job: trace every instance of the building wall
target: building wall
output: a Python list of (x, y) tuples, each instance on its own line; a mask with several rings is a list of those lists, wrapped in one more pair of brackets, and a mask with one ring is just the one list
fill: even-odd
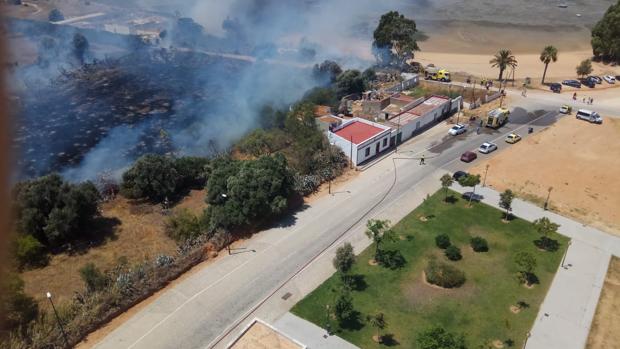
[(401, 127), (402, 133), (402, 142), (412, 137), (425, 127), (442, 119), (442, 117), (448, 113), (450, 108), (450, 104), (447, 99), (445, 103), (417, 118), (406, 124)]
[[(387, 131), (379, 135), (370, 141), (368, 141), (356, 147), (357, 152), (357, 156), (355, 156), (355, 165), (359, 164), (373, 157), (387, 149), (391, 145), (389, 140), (391, 132), (388, 129)], [(377, 152), (376, 144), (379, 144), (379, 148)]]
[[(328, 138), (329, 142), (340, 148), (344, 153), (352, 162), (354, 166), (356, 166), (390, 147), (390, 141), (391, 129), (379, 124), (373, 123), (363, 119), (356, 118), (350, 121), (357, 121), (372, 124), (384, 129), (385, 130), (373, 138), (366, 141), (358, 145), (350, 142), (350, 141), (343, 138), (328, 130)], [(379, 149), (377, 153), (376, 143), (379, 143)], [(345, 126), (348, 122), (341, 125), (341, 126)], [(368, 149), (368, 156), (366, 153), (366, 149)]]

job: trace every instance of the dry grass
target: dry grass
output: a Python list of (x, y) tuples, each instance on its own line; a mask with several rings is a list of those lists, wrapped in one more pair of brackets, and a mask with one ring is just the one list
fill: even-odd
[(589, 349), (620, 349), (620, 332), (619, 328), (620, 324), (620, 258), (614, 256), (611, 261), (597, 309), (592, 325), (586, 348)]
[(546, 198), (548, 188), (553, 186), (550, 203), (553, 210), (614, 234), (620, 235), (620, 186), (615, 185), (620, 168), (620, 159), (617, 155), (620, 151), (620, 119), (605, 118), (603, 125), (594, 125), (569, 116), (550, 127), (508, 148), (489, 160), (478, 162), (470, 171), (474, 173), (484, 173), (486, 164), (490, 165), (487, 180), (488, 185), (499, 191), (510, 189), (516, 192), (518, 196), (542, 206)]
[[(166, 217), (162, 214), (160, 206), (148, 204), (135, 204), (120, 196), (113, 200), (102, 205), (103, 216), (112, 219), (117, 219), (120, 223), (113, 227), (112, 232), (101, 244), (79, 253), (72, 254), (64, 253), (52, 256), (49, 265), (43, 268), (27, 271), (22, 274), (24, 279), (26, 292), (40, 301), (44, 299), (44, 295), (46, 291), (52, 292), (57, 300), (61, 302), (71, 298), (75, 292), (83, 291), (83, 285), (78, 270), (87, 263), (92, 262), (102, 270), (112, 269), (122, 256), (131, 264), (147, 260), (151, 260), (158, 255), (163, 254), (173, 255), (176, 250), (176, 243), (171, 239), (167, 237), (164, 231), (164, 224)], [(200, 212), (204, 196), (204, 191), (194, 191), (174, 208), (185, 207), (194, 212)]]

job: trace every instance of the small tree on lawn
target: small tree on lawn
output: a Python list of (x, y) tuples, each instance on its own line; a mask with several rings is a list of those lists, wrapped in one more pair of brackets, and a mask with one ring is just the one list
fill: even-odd
[(339, 272), (341, 279), (346, 286), (349, 282), (348, 274), (352, 267), (355, 262), (355, 257), (352, 245), (350, 243), (346, 243), (342, 246), (336, 250), (336, 255), (333, 260), (333, 264), (337, 271)]
[(465, 339), (463, 335), (456, 335), (447, 331), (441, 327), (437, 326), (420, 333), (417, 337), (417, 343), (421, 349), (466, 349)]
[(519, 270), (522, 282), (525, 282), (528, 286), (537, 281), (534, 272), (537, 265), (537, 262), (535, 258), (531, 253), (525, 252), (520, 252), (515, 255), (514, 260)]
[(372, 219), (367, 222), (367, 227), (366, 234), (375, 244), (375, 252), (374, 257), (375, 261), (379, 261), (381, 250), (381, 243), (386, 240), (390, 241), (394, 240), (394, 235), (393, 231), (389, 227), (390, 222), (387, 220), (374, 220)]
[(541, 239), (535, 242), (538, 247), (548, 251), (553, 251), (557, 250), (558, 246), (558, 242), (555, 240), (550, 238), (550, 235), (555, 234), (560, 226), (560, 225), (552, 222), (546, 217), (538, 219), (533, 222), (534, 227), (538, 233), (542, 235)]
[(447, 201), (448, 193), (448, 188), (454, 183), (453, 177), (446, 173), (440, 179), (442, 187), (443, 188), (445, 192), (445, 196), (444, 201), (448, 202)]
[(508, 220), (509, 218), (510, 211), (512, 210), (512, 202), (514, 198), (514, 194), (509, 188), (502, 193), (501, 192), (500, 197), (499, 206), (502, 208), (506, 210), (505, 213), (505, 219)]
[(334, 313), (341, 327), (345, 323), (352, 318), (355, 313), (351, 297), (348, 290), (343, 290), (342, 292), (336, 301), (334, 308)]
[(377, 340), (380, 344), (382, 341), (381, 330), (383, 330), (387, 327), (387, 323), (385, 319), (384, 315), (381, 311), (377, 313), (372, 315), (367, 315), (367, 320), (370, 325), (370, 326), (375, 328), (377, 332)]
[(583, 77), (592, 73), (592, 63), (590, 59), (584, 59), (576, 68), (576, 72), (578, 76)]
[(473, 189), (469, 199), (468, 205), (471, 206), (471, 202), (475, 193), (475, 189), (478, 184), (480, 184), (480, 175), (472, 175), (468, 174), (468, 175), (460, 177), (458, 181), (461, 186), (466, 187), (472, 187)]

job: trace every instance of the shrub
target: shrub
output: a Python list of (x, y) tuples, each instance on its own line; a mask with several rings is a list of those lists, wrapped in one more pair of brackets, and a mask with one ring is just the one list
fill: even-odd
[(472, 248), (475, 252), (487, 252), (489, 248), (488, 249), (488, 244), (486, 240), (484, 238), (480, 237), (474, 237), (470, 240), (470, 244)]
[(404, 257), (399, 250), (389, 250), (387, 251), (383, 250), (379, 250), (377, 261), (380, 265), (390, 269), (399, 269), (405, 265), (406, 261)]
[(444, 249), (448, 248), (451, 244), (451, 242), (449, 236), (446, 234), (441, 234), (437, 236), (436, 235), (435, 242), (438, 248)]
[(31, 266), (43, 266), (47, 264), (49, 259), (46, 250), (45, 246), (31, 235), (21, 235), (16, 238), (15, 243), (15, 250), (14, 254), (20, 267)]
[(464, 284), (466, 280), (464, 272), (450, 265), (444, 263), (438, 262), (433, 258), (429, 260), (429, 261), (425, 270), (426, 278), (427, 282), (446, 288), (460, 287)]
[(188, 157), (182, 157), (175, 159), (174, 166), (180, 178), (177, 184), (178, 189), (186, 190), (189, 189), (202, 189), (206, 184), (208, 176), (207, 166), (209, 162), (208, 159), (200, 157)]
[(176, 212), (168, 218), (165, 224), (165, 231), (168, 236), (178, 242), (182, 242), (189, 239), (195, 238), (201, 235), (205, 230), (201, 221), (198, 217), (185, 208)]
[(453, 245), (452, 245), (445, 249), (445, 255), (449, 260), (453, 261), (457, 261), (461, 259), (462, 259), (462, 257), (461, 252), (459, 248)]
[(167, 197), (171, 197), (176, 193), (180, 177), (175, 167), (175, 162), (169, 157), (158, 155), (148, 154), (138, 159), (130, 169), (123, 173), (122, 178), (121, 191), (127, 198), (136, 199), (146, 198), (152, 201), (159, 202), (163, 201)]
[(446, 331), (446, 330), (441, 327), (434, 327), (419, 334), (416, 341), (421, 349), (467, 349), (463, 335), (456, 335)]
[(539, 239), (534, 241), (534, 244), (539, 248), (549, 252), (554, 252), (558, 250), (559, 248), (559, 242), (556, 240), (544, 236)]
[(334, 307), (334, 311), (335, 315), (339, 322), (341, 326), (352, 318), (355, 314), (355, 310), (353, 306), (352, 299), (348, 292), (344, 291), (337, 299)]
[(104, 289), (108, 284), (108, 277), (103, 273), (91, 262), (87, 264), (79, 270), (82, 279), (86, 286), (88, 292), (96, 292)]

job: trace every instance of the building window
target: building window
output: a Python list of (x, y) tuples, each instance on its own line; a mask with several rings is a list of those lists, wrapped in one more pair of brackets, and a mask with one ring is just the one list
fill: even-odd
[(365, 150), (365, 155), (367, 158), (370, 154), (370, 147), (367, 147)]
[(386, 138), (384, 139), (383, 140), (383, 145), (381, 146), (385, 147), (387, 144), (387, 138)]

